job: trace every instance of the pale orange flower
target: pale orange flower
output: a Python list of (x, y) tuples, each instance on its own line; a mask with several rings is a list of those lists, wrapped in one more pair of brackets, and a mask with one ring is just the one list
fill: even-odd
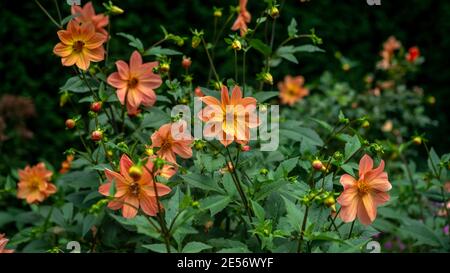
[(108, 32), (104, 28), (109, 24), (109, 18), (103, 14), (96, 14), (93, 6), (92, 2), (88, 2), (82, 7), (76, 5), (72, 5), (71, 10), (71, 14), (75, 16), (74, 20), (79, 23), (88, 24), (93, 24), (95, 28), (96, 32), (101, 33), (108, 37)]
[(73, 161), (74, 157), (73, 155), (67, 155), (66, 158), (66, 160), (61, 163), (61, 168), (59, 172), (61, 174), (67, 173), (70, 170), (72, 161)]
[(150, 216), (155, 216), (158, 212), (158, 202), (161, 209), (163, 208), (162, 204), (157, 200), (157, 196), (160, 197), (164, 196), (170, 193), (171, 189), (165, 185), (154, 181), (151, 173), (153, 165), (150, 165), (151, 160), (147, 163), (146, 168), (142, 166), (142, 176), (132, 178), (129, 173), (130, 168), (134, 166), (134, 165), (130, 158), (124, 154), (120, 160), (120, 174), (105, 168), (105, 174), (107, 178), (108, 182), (99, 186), (99, 192), (105, 196), (110, 196), (110, 190), (113, 180), (115, 185), (115, 190), (114, 199), (108, 203), (108, 207), (113, 210), (117, 210), (122, 209), (122, 214), (124, 218), (134, 218), (137, 214), (140, 207), (144, 213)]
[(9, 241), (5, 236), (4, 234), (0, 234), (0, 254), (5, 253), (13, 253), (14, 251), (15, 250), (7, 249), (6, 250), (6, 246)]
[(158, 62), (143, 63), (142, 57), (138, 51), (134, 51), (131, 56), (129, 65), (125, 62), (121, 60), (117, 61), (116, 64), (118, 72), (114, 72), (108, 77), (107, 82), (112, 86), (117, 89), (117, 95), (123, 106), (126, 103), (128, 113), (136, 113), (141, 103), (145, 106), (153, 106), (156, 101), (156, 96), (154, 89), (158, 88), (162, 83), (161, 77), (153, 73), (153, 68), (158, 67)]
[(401, 44), (394, 36), (390, 36), (387, 40), (383, 45), (383, 49), (380, 53), (381, 58), (383, 59), (379, 61), (377, 65), (380, 69), (384, 69), (385, 70), (390, 68), (392, 59), (396, 50), (400, 49), (402, 45)]
[(151, 136), (152, 148), (159, 147), (159, 149), (156, 154), (163, 159), (169, 162), (176, 163), (176, 154), (185, 159), (192, 157), (192, 151), (191, 144), (193, 143), (193, 139), (189, 132), (187, 132), (187, 124), (181, 120), (180, 122), (164, 124)]
[(284, 77), (284, 82), (279, 82), (278, 87), (280, 91), (280, 98), (282, 104), (287, 104), (291, 106), (301, 99), (309, 94), (309, 89), (304, 87), (304, 77), (300, 76), (293, 77), (289, 75)]
[(366, 154), (361, 158), (359, 165), (359, 178), (356, 179), (346, 173), (341, 177), (340, 182), (343, 186), (344, 190), (337, 200), (341, 206), (340, 217), (344, 222), (353, 222), (357, 216), (362, 224), (367, 225), (371, 224), (375, 219), (377, 214), (377, 206), (389, 201), (390, 197), (388, 193), (387, 193), (392, 187), (388, 179), (388, 175), (384, 170), (384, 161), (382, 160), (377, 168), (373, 169), (373, 161), (371, 157)]
[(95, 32), (95, 27), (91, 24), (84, 24), (80, 25), (73, 20), (68, 23), (67, 30), (59, 30), (57, 33), (61, 42), (56, 45), (53, 50), (54, 54), (61, 57), (62, 64), (65, 66), (71, 66), (75, 64), (77, 67), (83, 70), (87, 70), (90, 66), (90, 62), (99, 62), (104, 60), (105, 51), (103, 47), (103, 44), (107, 39), (105, 35)]
[(221, 95), (221, 101), (211, 96), (206, 96), (199, 98), (207, 105), (203, 110), (199, 112), (198, 116), (202, 121), (206, 122), (203, 133), (207, 138), (217, 138), (226, 147), (234, 141), (243, 145), (247, 144), (250, 139), (250, 128), (256, 128), (260, 125), (256, 112), (256, 99), (252, 97), (247, 97), (243, 98), (242, 92), (240, 87), (236, 86), (233, 88), (231, 98), (229, 96), (228, 89), (226, 86), (222, 86)]
[(27, 203), (31, 204), (41, 202), (57, 191), (57, 190), (54, 184), (50, 183), (50, 179), (53, 173), (46, 168), (44, 163), (39, 163), (32, 167), (26, 165), (25, 169), (18, 171), (19, 177), (17, 196), (20, 199), (26, 199)]
[(247, 24), (250, 23), (251, 19), (251, 15), (246, 8), (248, 0), (240, 0), (239, 7), (239, 13), (237, 18), (233, 24), (231, 29), (234, 31), (239, 30), (240, 30), (240, 34), (241, 36), (245, 36), (245, 35), (248, 30)]

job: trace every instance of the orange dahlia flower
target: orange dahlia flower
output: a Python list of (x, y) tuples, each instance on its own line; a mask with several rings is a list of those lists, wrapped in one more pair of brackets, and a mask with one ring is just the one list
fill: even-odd
[(280, 98), (282, 104), (287, 104), (291, 106), (301, 99), (309, 94), (309, 89), (303, 87), (304, 83), (304, 77), (300, 76), (293, 77), (289, 75), (284, 77), (284, 82), (279, 82), (278, 87), (280, 91)]
[(72, 5), (71, 9), (71, 13), (74, 17), (74, 20), (79, 23), (88, 24), (93, 24), (95, 28), (96, 32), (98, 32), (108, 37), (108, 32), (104, 28), (109, 24), (109, 18), (103, 14), (96, 14), (93, 6), (92, 2), (88, 2), (82, 7), (76, 5)]
[(246, 8), (248, 0), (240, 0), (239, 7), (239, 13), (237, 18), (233, 24), (231, 29), (234, 31), (239, 30), (240, 30), (240, 35), (243, 37), (246, 33), (248, 29), (247, 24), (250, 23), (251, 19), (251, 15)]
[(108, 77), (107, 82), (112, 86), (117, 89), (117, 95), (122, 105), (126, 104), (128, 113), (136, 113), (141, 103), (145, 106), (153, 106), (156, 101), (156, 96), (154, 89), (158, 88), (162, 83), (161, 77), (153, 73), (153, 68), (158, 67), (158, 62), (143, 63), (142, 57), (138, 51), (134, 51), (131, 56), (129, 65), (125, 62), (121, 60), (117, 61), (116, 64), (118, 72), (115, 72)]
[[(148, 170), (152, 170), (153, 165), (147, 163), (146, 168), (143, 166), (141, 175), (131, 177), (129, 173), (130, 170), (134, 165), (130, 158), (124, 154), (120, 160), (120, 174), (105, 168), (105, 174), (108, 182), (99, 186), (99, 192), (105, 196), (110, 196), (110, 190), (113, 180), (115, 184), (115, 190), (114, 199), (108, 203), (108, 207), (113, 210), (117, 210), (122, 209), (122, 214), (124, 218), (134, 218), (137, 214), (140, 207), (144, 213), (150, 216), (154, 216), (158, 213), (158, 197), (164, 196), (170, 193), (171, 189), (167, 186), (153, 180), (153, 177)], [(159, 202), (159, 207), (163, 208), (162, 204)]]
[(90, 66), (90, 62), (99, 62), (104, 59), (105, 51), (103, 47), (103, 44), (107, 39), (105, 35), (95, 32), (95, 27), (91, 24), (83, 24), (81, 25), (73, 20), (68, 23), (67, 30), (59, 30), (57, 33), (61, 42), (56, 45), (53, 50), (54, 54), (61, 57), (62, 64), (65, 66), (71, 66), (75, 64), (77, 67), (83, 70), (87, 70)]
[(189, 132), (187, 132), (187, 123), (180, 121), (182, 122), (164, 124), (151, 136), (152, 148), (159, 147), (159, 149), (156, 154), (163, 159), (169, 162), (176, 163), (176, 154), (185, 159), (192, 157), (192, 151), (191, 144), (193, 143), (193, 139)]
[(347, 174), (346, 174), (341, 177), (340, 182), (343, 186), (344, 190), (337, 200), (341, 206), (340, 217), (344, 222), (353, 222), (357, 216), (361, 223), (365, 225), (369, 225), (375, 220), (377, 213), (377, 206), (386, 203), (390, 198), (388, 192), (392, 187), (388, 179), (388, 175), (384, 170), (384, 161), (382, 160), (377, 168), (373, 169), (373, 161), (371, 157), (365, 154), (360, 161), (359, 166), (359, 176), (358, 180)]
[(255, 128), (259, 126), (259, 121), (256, 114), (256, 99), (252, 97), (247, 97), (243, 98), (242, 92), (240, 87), (236, 86), (233, 88), (231, 98), (229, 96), (227, 86), (222, 86), (221, 95), (221, 101), (211, 96), (205, 96), (200, 99), (207, 105), (198, 115), (200, 119), (206, 123), (203, 133), (207, 137), (216, 138), (226, 147), (234, 141), (240, 144), (247, 144), (250, 139), (250, 128)]
[(4, 234), (0, 234), (0, 254), (3, 253), (12, 253), (15, 251), (10, 249), (5, 249), (7, 244), (9, 241), (5, 236)]
[(24, 199), (30, 204), (44, 201), (48, 197), (56, 192), (57, 190), (54, 184), (50, 183), (50, 179), (53, 173), (46, 168), (44, 163), (40, 163), (32, 167), (27, 166), (22, 170), (18, 170), (19, 178), (17, 197), (20, 199)]
[(66, 160), (61, 163), (61, 168), (59, 172), (61, 174), (67, 173), (71, 168), (71, 164), (74, 158), (74, 156), (72, 155), (67, 155), (66, 158)]

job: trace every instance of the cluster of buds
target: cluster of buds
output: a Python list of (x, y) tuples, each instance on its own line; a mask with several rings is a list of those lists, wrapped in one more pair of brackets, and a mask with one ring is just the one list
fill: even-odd
[(339, 194), (332, 191), (326, 191), (322, 189), (313, 189), (309, 191), (300, 199), (301, 203), (307, 206), (309, 206), (314, 202), (319, 205), (323, 205), (330, 209), (334, 212), (336, 211), (336, 199), (335, 199)]
[(104, 206), (110, 201), (107, 199), (102, 199), (100, 200), (94, 204), (89, 208), (89, 213), (95, 215), (99, 213), (103, 210)]

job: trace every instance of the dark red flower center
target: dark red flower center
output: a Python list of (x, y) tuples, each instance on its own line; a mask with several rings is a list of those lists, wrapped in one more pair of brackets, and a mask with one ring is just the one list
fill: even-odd
[(134, 77), (130, 79), (128, 83), (128, 88), (132, 89), (136, 87), (137, 86), (139, 82), (137, 78)]
[(82, 51), (85, 44), (83, 41), (77, 41), (71, 46), (73, 47), (73, 51), (76, 53), (80, 53)]

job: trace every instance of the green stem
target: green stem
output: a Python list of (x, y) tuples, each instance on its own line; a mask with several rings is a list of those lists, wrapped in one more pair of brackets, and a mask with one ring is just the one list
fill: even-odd
[(38, 0), (35, 0), (35, 2), (39, 7), (46, 15), (52, 22), (53, 23), (60, 29), (64, 28), (49, 14), (49, 13), (39, 2)]
[(238, 61), (237, 52), (238, 51), (234, 50), (234, 64), (235, 76), (235, 80), (237, 84), (238, 82)]
[(348, 239), (350, 239), (352, 235), (354, 225), (355, 221), (356, 220), (354, 220), (351, 225), (350, 230), (348, 237)]
[(220, 79), (215, 68), (214, 64), (208, 49), (207, 46), (207, 45), (203, 37), (201, 38), (203, 46), (207, 55), (207, 57), (209, 61), (210, 65), (210, 69), (212, 70), (215, 77), (218, 83), (219, 81), (220, 83)]
[(305, 214), (304, 215), (300, 232), (300, 236), (297, 248), (297, 252), (300, 253), (301, 253), (302, 245), (304, 238), (304, 234), (306, 227), (307, 220), (309, 211), (309, 206), (306, 206)]

